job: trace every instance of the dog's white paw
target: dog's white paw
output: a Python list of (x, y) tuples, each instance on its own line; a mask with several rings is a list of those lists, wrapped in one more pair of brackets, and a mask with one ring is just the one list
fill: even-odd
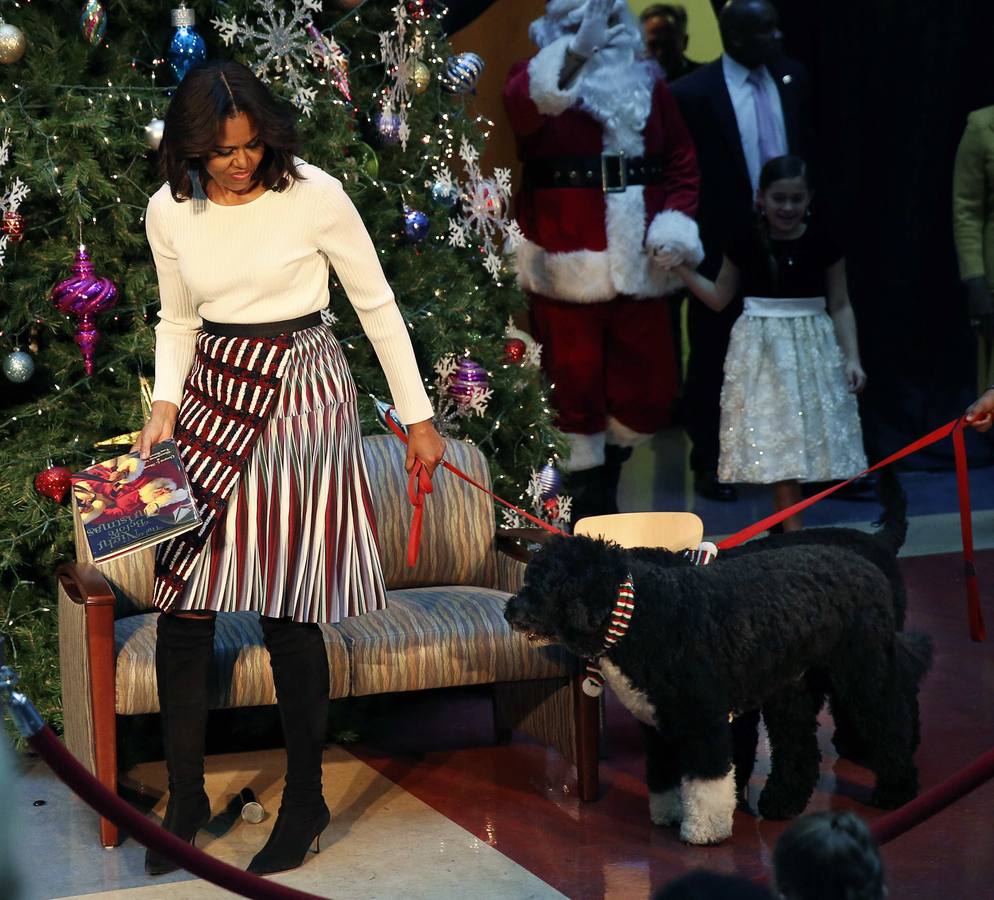
[(685, 818), (681, 825), (680, 832), (680, 839), (687, 843), (701, 846), (718, 844), (730, 837), (732, 833), (731, 821), (722, 826), (717, 823), (692, 821)]
[(735, 794), (734, 768), (730, 768), (726, 776), (716, 779), (683, 779), (681, 786), (683, 813), (680, 834), (681, 839), (688, 843), (700, 845), (717, 844), (731, 836), (734, 812), (736, 803)]
[(683, 808), (679, 786), (663, 792), (649, 794), (649, 808), (651, 821), (656, 825), (667, 826), (679, 825), (683, 818)]

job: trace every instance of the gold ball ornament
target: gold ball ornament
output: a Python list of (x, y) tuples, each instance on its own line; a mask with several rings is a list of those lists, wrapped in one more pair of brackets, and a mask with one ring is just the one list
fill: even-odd
[(415, 64), (411, 78), (416, 94), (422, 94), (428, 89), (431, 79), (431, 73), (427, 65), (423, 62), (419, 60)]
[(0, 19), (0, 63), (7, 65), (15, 63), (21, 59), (26, 49), (26, 37), (20, 29)]

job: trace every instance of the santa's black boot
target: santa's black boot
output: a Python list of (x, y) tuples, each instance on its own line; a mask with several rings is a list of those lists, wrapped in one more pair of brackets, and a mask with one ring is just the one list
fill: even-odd
[(619, 512), (617, 495), (622, 465), (632, 456), (632, 447), (625, 447), (608, 443), (605, 448), (604, 483), (604, 514), (615, 514)]
[(572, 497), (570, 520), (571, 527), (582, 518), (607, 514), (611, 512), (606, 493), (606, 467), (601, 465), (564, 474), (562, 493)]

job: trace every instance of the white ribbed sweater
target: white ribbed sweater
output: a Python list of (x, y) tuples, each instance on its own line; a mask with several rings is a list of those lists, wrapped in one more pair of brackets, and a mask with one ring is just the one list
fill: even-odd
[(178, 406), (195, 353), (196, 336), (203, 319), (220, 323), (258, 323), (293, 319), (325, 308), (329, 301), (329, 264), (340, 280), (383, 367), (399, 418), (406, 424), (429, 419), (433, 411), (420, 377), (407, 328), (383, 273), (375, 249), (355, 207), (337, 179), (317, 167), (301, 162), (297, 169), (303, 177), (282, 193), (268, 191), (249, 203), (225, 207), (208, 200), (194, 179), (194, 197), (177, 203), (165, 184), (150, 198), (146, 216), (146, 231), (157, 270), (161, 303), (156, 333), (154, 400), (169, 400)]

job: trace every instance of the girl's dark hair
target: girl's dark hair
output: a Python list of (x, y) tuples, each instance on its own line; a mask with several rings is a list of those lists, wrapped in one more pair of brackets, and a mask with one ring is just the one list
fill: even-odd
[(827, 811), (807, 815), (798, 820), (781, 835), (776, 844), (773, 855), (774, 875), (778, 892), (788, 900), (882, 900), (886, 895), (883, 865), (869, 830), (865, 823), (850, 811)]
[[(785, 155), (769, 159), (761, 169), (758, 186), (760, 191), (765, 191), (775, 182), (783, 179), (802, 178), (810, 191), (811, 187), (807, 164), (802, 158), (794, 155)], [(779, 267), (773, 252), (768, 223), (761, 210), (757, 209), (757, 224), (760, 241), (766, 254), (771, 278), (774, 288), (779, 288)]]
[(298, 145), (294, 113), (289, 105), (276, 98), (248, 67), (232, 61), (220, 60), (210, 62), (189, 71), (178, 87), (165, 115), (164, 130), (158, 153), (160, 170), (176, 201), (189, 200), (193, 193), (191, 170), (203, 181), (206, 176), (203, 162), (214, 149), (224, 119), (243, 113), (251, 118), (265, 147), (263, 158), (256, 171), (260, 182), (268, 189), (282, 191), (301, 178), (293, 161)]
[(786, 155), (769, 159), (761, 169), (758, 186), (760, 191), (766, 191), (775, 181), (794, 178), (803, 178), (810, 191), (811, 186), (807, 164), (801, 157), (794, 155)]

